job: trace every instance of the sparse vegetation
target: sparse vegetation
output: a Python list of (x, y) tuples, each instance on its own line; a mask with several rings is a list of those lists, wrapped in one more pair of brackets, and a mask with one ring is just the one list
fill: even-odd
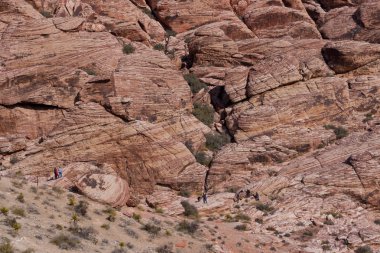
[(256, 204), (255, 202), (256, 209), (257, 209), (261, 211), (266, 213), (270, 213), (274, 211), (275, 209), (271, 206), (269, 204), (265, 204), (261, 202), (257, 202)]
[(4, 240), (4, 242), (0, 243), (0, 253), (14, 253), (14, 251), (13, 247), (10, 242), (9, 240)]
[(0, 212), (4, 215), (7, 216), (9, 212), (9, 209), (5, 207), (1, 207), (3, 208), (0, 208)]
[(361, 246), (356, 249), (355, 252), (356, 253), (373, 253), (373, 252), (370, 246), (366, 245), (365, 246)]
[(347, 136), (348, 134), (348, 130), (340, 126), (338, 127), (337, 127), (333, 125), (329, 124), (324, 126), (325, 128), (326, 129), (331, 130), (329, 129), (333, 130), (335, 135), (336, 135), (336, 139), (341, 139)]
[(193, 205), (191, 204), (187, 201), (181, 201), (181, 204), (184, 209), (184, 215), (188, 217), (197, 218), (198, 218), (199, 215), (198, 212), (197, 208)]
[(374, 223), (377, 225), (380, 225), (380, 219), (376, 219), (375, 221), (374, 219)]
[(191, 73), (184, 75), (184, 78), (187, 82), (190, 87), (191, 90), (193, 94), (195, 94), (199, 92), (199, 91), (203, 89), (207, 89), (208, 87), (206, 84), (196, 77), (197, 76), (192, 73)]
[(208, 156), (204, 151), (200, 151), (195, 154), (195, 158), (197, 162), (207, 167), (209, 166), (212, 160), (211, 157)]
[(191, 153), (195, 153), (194, 152), (193, 142), (190, 140), (186, 140), (188, 141), (185, 141), (184, 145), (189, 149)]
[(19, 202), (24, 203), (25, 202), (23, 193), (19, 193), (17, 197), (16, 198)]
[(48, 12), (48, 11), (43, 10), (40, 12), (42, 16), (43, 15), (45, 18), (52, 18), (53, 17), (52, 13)]
[(177, 33), (175, 31), (168, 29), (166, 31), (165, 29), (166, 36), (169, 37), (175, 37)]
[(164, 245), (163, 245), (159, 247), (156, 248), (156, 252), (159, 253), (173, 253), (172, 248), (173, 250), (173, 245), (171, 244), (166, 244)]
[(123, 47), (123, 53), (129, 55), (127, 54), (131, 54), (135, 52), (135, 48), (132, 44), (128, 43), (129, 44), (125, 44)]
[(178, 194), (180, 196), (184, 197), (189, 198), (191, 194), (187, 189), (181, 188)]
[(194, 107), (193, 112), (192, 112), (195, 117), (206, 125), (209, 126), (214, 122), (214, 114), (215, 112), (213, 107), (204, 103), (196, 102), (195, 104), (194, 102)]
[(96, 237), (97, 231), (92, 227), (84, 227), (74, 226), (69, 228), (69, 231), (75, 235), (81, 238), (92, 241), (96, 242)]
[(102, 228), (106, 230), (109, 230), (110, 229), (110, 225), (108, 224), (102, 224), (101, 227)]
[(157, 43), (159, 44), (155, 44), (153, 47), (154, 50), (160, 51), (164, 51), (165, 50), (165, 46), (161, 43)]
[(114, 222), (116, 219), (116, 213), (115, 209), (114, 209), (111, 207), (108, 208), (102, 211), (107, 214), (108, 214), (108, 217), (106, 219), (110, 221), (110, 222)]
[(132, 216), (132, 218), (138, 222), (142, 221), (141, 220), (141, 215), (136, 213), (133, 213)]
[(209, 133), (205, 135), (206, 139), (206, 147), (211, 150), (213, 151), (217, 151), (218, 150), (226, 144), (230, 142), (230, 139), (227, 134), (221, 134), (214, 132), (216, 133)]
[(92, 69), (88, 68), (81, 68), (81, 70), (82, 70), (87, 73), (87, 74), (92, 76), (96, 76), (96, 72)]
[(71, 206), (75, 206), (76, 202), (76, 200), (74, 196), (73, 195), (69, 195), (68, 198), (68, 205)]
[(235, 229), (240, 231), (244, 231), (248, 230), (247, 225), (245, 224), (240, 224), (238, 225), (237, 225), (234, 227)]
[(12, 213), (15, 215), (22, 217), (25, 217), (25, 210), (22, 208), (16, 207), (12, 209)]
[(74, 249), (79, 247), (80, 243), (79, 239), (76, 237), (68, 235), (62, 234), (59, 235), (54, 237), (50, 242), (56, 245), (57, 246), (61, 249), (69, 250)]
[(143, 225), (142, 229), (146, 231), (150, 234), (154, 236), (158, 235), (161, 229), (162, 228), (158, 226), (151, 223), (148, 223)]
[(87, 213), (87, 211), (89, 204), (88, 202), (82, 200), (78, 202), (80, 203), (79, 204), (75, 206), (75, 212), (83, 216), (85, 216)]
[(18, 221), (14, 218), (7, 218), (6, 220), (6, 224), (10, 227), (14, 229), (15, 232), (16, 230), (16, 232), (20, 230), (21, 228), (21, 224), (17, 222)]
[(261, 218), (255, 218), (255, 222), (259, 224), (263, 224), (263, 219)]
[(183, 232), (190, 234), (193, 234), (198, 230), (199, 226), (198, 222), (195, 221), (191, 222), (186, 221), (188, 220), (184, 220), (180, 222), (177, 227), (177, 230)]

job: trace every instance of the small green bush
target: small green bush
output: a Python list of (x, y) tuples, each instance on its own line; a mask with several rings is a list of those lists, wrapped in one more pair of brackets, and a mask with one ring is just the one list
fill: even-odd
[(176, 32), (170, 29), (166, 29), (168, 30), (165, 30), (166, 36), (169, 37), (174, 37), (178, 34)]
[(197, 102), (195, 103), (194, 104), (193, 115), (199, 120), (206, 125), (209, 126), (214, 122), (214, 114), (215, 112), (213, 107), (209, 105), (202, 103)]
[(230, 138), (225, 134), (213, 133), (209, 133), (205, 135), (206, 139), (206, 147), (210, 150), (215, 151), (219, 150), (226, 144), (230, 142)]
[(244, 231), (248, 230), (247, 225), (245, 224), (240, 224), (238, 225), (237, 225), (234, 227), (235, 229), (240, 231)]
[(14, 251), (13, 247), (10, 242), (9, 240), (5, 240), (4, 242), (0, 243), (0, 253), (14, 253)]
[(157, 45), (156, 43), (153, 47), (154, 50), (160, 51), (164, 51), (165, 50), (165, 46), (163, 44), (159, 43)]
[(23, 193), (19, 193), (16, 199), (20, 202), (23, 203), (25, 202)]
[(96, 72), (93, 70), (89, 68), (81, 68), (81, 70), (82, 70), (87, 73), (87, 74), (92, 76), (96, 76)]
[(207, 167), (209, 166), (212, 160), (204, 151), (200, 151), (195, 154), (195, 158), (197, 162)]
[(336, 135), (336, 139), (341, 139), (347, 136), (348, 136), (348, 130), (340, 126), (341, 127), (337, 127), (333, 125), (329, 124), (328, 125), (324, 125), (325, 129), (329, 130), (333, 130), (335, 135)]
[(199, 226), (198, 222), (194, 221), (193, 222), (189, 222), (185, 220), (184, 220), (180, 222), (177, 227), (177, 230), (183, 232), (190, 234), (193, 234), (198, 230)]
[(127, 54), (131, 54), (135, 52), (135, 49), (133, 45), (129, 43), (130, 44), (125, 44), (123, 47), (123, 53), (129, 55)]
[(92, 227), (86, 227), (72, 226), (74, 227), (70, 227), (69, 230), (72, 234), (84, 239), (92, 241), (96, 241), (96, 237), (97, 231)]
[(68, 195), (68, 205), (71, 206), (75, 206), (76, 202), (76, 200), (74, 196), (70, 195), (69, 197)]
[(76, 213), (81, 214), (79, 215), (85, 216), (87, 214), (87, 210), (89, 206), (89, 203), (85, 201), (81, 200), (78, 205), (76, 205), (74, 209)]
[(181, 188), (179, 192), (178, 191), (178, 195), (184, 197), (188, 198), (192, 195), (191, 194), (187, 189)]
[(16, 232), (21, 229), (21, 224), (17, 222), (18, 221), (14, 218), (7, 218), (5, 222), (6, 222), (7, 225), (15, 230)]
[(208, 88), (207, 84), (206, 84), (196, 77), (194, 74), (190, 73), (185, 75), (184, 74), (184, 78), (187, 82), (190, 87), (191, 90), (193, 94), (195, 94), (199, 92), (199, 91), (203, 89), (207, 89)]
[(257, 209), (261, 211), (266, 213), (274, 211), (274, 208), (268, 204), (265, 204), (261, 202), (258, 202), (255, 204), (256, 208)]
[(49, 12), (44, 10), (40, 12), (45, 18), (51, 18), (54, 16)]
[(13, 208), (12, 211), (12, 213), (16, 215), (21, 217), (25, 217), (25, 210), (22, 208)]
[(242, 213), (238, 213), (235, 217), (236, 220), (239, 221), (243, 221), (248, 222), (252, 219), (247, 215)]
[(373, 252), (370, 246), (366, 245), (365, 246), (361, 246), (356, 249), (355, 252), (356, 253), (373, 253)]
[(142, 229), (146, 231), (150, 234), (155, 236), (158, 235), (161, 229), (162, 228), (158, 226), (151, 223), (149, 223), (144, 225), (143, 225)]
[(133, 213), (132, 216), (132, 218), (138, 222), (142, 221), (141, 220), (141, 215), (136, 213)]
[(197, 208), (193, 205), (192, 205), (187, 201), (181, 201), (181, 204), (184, 209), (184, 215), (188, 217), (198, 218), (197, 217), (199, 216)]
[(151, 10), (148, 8), (143, 8), (142, 11), (152, 19), (155, 19), (153, 14)]
[(106, 230), (109, 230), (110, 229), (110, 225), (108, 224), (102, 224), (101, 227), (102, 228)]
[(5, 207), (1, 207), (3, 208), (0, 208), (0, 212), (4, 215), (7, 216), (9, 212), (9, 209)]
[(50, 241), (51, 243), (56, 245), (57, 246), (61, 249), (69, 250), (78, 248), (80, 244), (80, 242), (78, 238), (76, 237), (63, 234), (59, 234), (61, 235), (56, 236)]

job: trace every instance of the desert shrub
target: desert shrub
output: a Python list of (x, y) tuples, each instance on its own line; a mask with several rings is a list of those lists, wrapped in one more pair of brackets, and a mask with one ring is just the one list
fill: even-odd
[(256, 208), (257, 209), (261, 211), (266, 213), (274, 211), (274, 208), (268, 204), (265, 204), (261, 202), (258, 202), (255, 204)]
[(261, 218), (255, 218), (255, 222), (259, 224), (263, 224), (263, 219)]
[(21, 229), (21, 224), (17, 222), (18, 221), (14, 218), (7, 218), (5, 221), (6, 224), (10, 227), (14, 229), (15, 232), (16, 230), (16, 232)]
[(242, 231), (246, 231), (248, 229), (246, 224), (238, 224), (240, 225), (236, 225), (234, 228), (237, 230)]
[(20, 189), (24, 188), (23, 187), (23, 182), (19, 181), (12, 181), (12, 185), (17, 188)]
[(211, 157), (208, 156), (205, 152), (201, 151), (195, 154), (195, 158), (197, 162), (207, 167), (209, 166), (212, 160)]
[(192, 205), (187, 201), (181, 201), (181, 204), (184, 209), (184, 215), (188, 217), (198, 218), (197, 217), (199, 216), (197, 208), (193, 205)]
[(115, 209), (114, 209), (111, 207), (108, 208), (102, 211), (107, 214), (108, 214), (108, 217), (106, 219), (110, 221), (110, 222), (114, 222), (116, 219), (116, 213)]
[(136, 213), (133, 213), (132, 216), (132, 218), (138, 222), (142, 221), (141, 220), (141, 215)]
[(141, 229), (145, 230), (146, 231), (150, 234), (154, 236), (158, 235), (161, 229), (162, 228), (158, 226), (151, 223), (146, 223), (148, 224), (144, 224)]
[(218, 150), (226, 144), (230, 142), (230, 138), (225, 134), (213, 133), (209, 133), (205, 135), (206, 139), (206, 147), (211, 150), (214, 151)]
[(156, 248), (156, 252), (159, 253), (173, 253), (173, 245), (171, 244), (167, 244), (160, 246)]
[(154, 16), (152, 12), (149, 8), (143, 8), (142, 11), (151, 18), (154, 19)]
[(380, 219), (376, 219), (375, 221), (374, 219), (374, 223), (377, 225), (380, 225)]
[(178, 191), (178, 195), (184, 197), (189, 198), (191, 194), (187, 189), (181, 188), (179, 192)]
[(154, 50), (160, 51), (164, 51), (165, 50), (165, 46), (161, 43), (157, 43), (159, 44), (155, 44), (153, 47)]
[(373, 252), (370, 246), (366, 245), (365, 246), (361, 246), (356, 249), (355, 252), (356, 253), (373, 253)]
[(9, 240), (4, 240), (4, 242), (0, 243), (0, 253), (13, 253), (14, 251), (13, 247), (10, 242)]
[(128, 228), (124, 228), (124, 229), (128, 236), (132, 237), (130, 238), (138, 239), (139, 237), (139, 236), (133, 229), (126, 227)]
[(40, 12), (45, 18), (52, 18), (53, 16), (50, 12), (43, 10)]
[(193, 222), (189, 222), (185, 220), (182, 220), (177, 226), (177, 230), (183, 232), (190, 234), (193, 234), (198, 230), (199, 226), (198, 222), (194, 221)]
[(69, 195), (68, 198), (68, 205), (71, 206), (75, 206), (76, 202), (76, 200), (74, 196), (73, 195)]
[(309, 230), (305, 230), (303, 233), (303, 236), (310, 237), (314, 236), (313, 235), (313, 232)]
[(60, 248), (61, 249), (69, 250), (74, 249), (79, 247), (80, 243), (79, 239), (76, 237), (68, 235), (63, 234), (59, 234), (59, 235), (54, 237), (50, 242), (53, 244), (54, 244)]
[(135, 49), (133, 45), (129, 43), (130, 44), (125, 44), (123, 47), (123, 53), (126, 54), (131, 54), (135, 52)]
[(336, 135), (336, 139), (341, 139), (347, 136), (348, 134), (348, 130), (340, 126), (341, 127), (337, 127), (333, 125), (329, 124), (324, 126), (326, 128), (324, 129), (329, 129), (333, 130), (335, 135)]
[(23, 193), (19, 193), (16, 198), (19, 202), (24, 203), (25, 201)]
[(25, 217), (25, 210), (22, 208), (16, 208), (18, 207), (12, 209), (12, 213), (16, 215), (21, 217)]
[(206, 125), (209, 126), (214, 122), (214, 114), (215, 112), (212, 106), (202, 103), (196, 102), (195, 104), (194, 102), (194, 107), (193, 112), (192, 112), (195, 117)]
[(76, 204), (74, 211), (75, 209), (75, 212), (83, 216), (85, 216), (87, 213), (87, 211), (89, 204), (88, 202), (82, 200), (80, 201), (79, 202), (77, 206)]
[(102, 228), (106, 230), (109, 230), (110, 229), (110, 225), (108, 224), (102, 224), (101, 227)]
[(72, 234), (81, 238), (92, 241), (96, 241), (96, 237), (97, 231), (92, 227), (86, 227), (72, 226), (74, 227), (70, 227), (69, 230)]
[(32, 186), (31, 185), (30, 190), (32, 193), (37, 193), (38, 189), (36, 188), (38, 187)]
[(185, 75), (184, 74), (184, 78), (187, 82), (190, 87), (191, 90), (193, 94), (195, 94), (199, 92), (199, 91), (203, 89), (207, 89), (208, 87), (208, 86), (194, 75), (195, 74), (190, 73)]
[(334, 222), (330, 220), (327, 220), (327, 218), (324, 222), (325, 225), (334, 225)]
[(1, 207), (3, 208), (0, 208), (0, 212), (4, 215), (7, 216), (9, 212), (9, 209), (5, 207)]
[(239, 221), (247, 221), (247, 222), (251, 220), (251, 218), (247, 215), (242, 213), (238, 213), (235, 217), (236, 220)]
[(170, 29), (169, 29), (165, 30), (165, 32), (167, 37), (172, 37), (170, 36), (175, 37), (177, 33), (174, 31)]

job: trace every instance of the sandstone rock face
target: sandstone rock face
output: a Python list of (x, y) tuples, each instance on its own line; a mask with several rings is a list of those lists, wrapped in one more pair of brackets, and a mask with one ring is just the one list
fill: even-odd
[[(379, 227), (373, 221), (378, 218), (380, 190), (378, 184), (380, 119), (380, 41), (379, 0), (233, 0), (229, 1), (119, 0), (112, 1), (66, 0), (2, 0), (0, 6), (0, 174), (23, 176), (29, 180), (50, 178), (54, 167), (63, 167), (64, 177), (47, 183), (77, 190), (95, 200), (115, 206), (143, 204), (151, 208), (161, 208), (170, 215), (181, 215), (183, 209), (180, 203), (185, 198), (198, 207), (202, 216), (222, 216), (243, 212), (252, 218), (246, 225), (257, 237), (254, 245), (246, 248), (265, 252), (272, 246), (280, 252), (289, 252), (289, 247), (298, 252), (321, 252), (329, 246), (332, 252), (347, 252), (367, 244), (379, 251)], [(260, 195), (261, 204), (249, 196), (236, 207), (236, 201), (247, 193), (235, 194), (248, 189)], [(207, 190), (209, 198), (208, 206), (193, 200)], [(236, 246), (219, 244), (220, 252), (235, 252)], [(189, 199), (178, 195), (178, 191), (193, 194)]]

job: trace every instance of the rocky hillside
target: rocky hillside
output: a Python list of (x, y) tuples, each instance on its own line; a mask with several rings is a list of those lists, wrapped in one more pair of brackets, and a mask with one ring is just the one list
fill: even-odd
[[(184, 212), (180, 202), (185, 199), (197, 206), (203, 217), (222, 222), (240, 214), (249, 216), (244, 234), (255, 233), (256, 239), (247, 250), (214, 241), (222, 252), (258, 252), (262, 251), (305, 252), (370, 252), (380, 250), (380, 72), (380, 2), (376, 0), (128, 0), (1, 0), (0, 9), (0, 173), (9, 177), (21, 177), (26, 181), (58, 186), (82, 194), (93, 200), (119, 208), (144, 206), (153, 210), (159, 209), (174, 218)], [(249, 197), (237, 203), (235, 194), (242, 190), (260, 194), (259, 202)], [(63, 167), (64, 177), (57, 180), (51, 180), (54, 167)], [(205, 189), (210, 202), (206, 205), (195, 202)]]

